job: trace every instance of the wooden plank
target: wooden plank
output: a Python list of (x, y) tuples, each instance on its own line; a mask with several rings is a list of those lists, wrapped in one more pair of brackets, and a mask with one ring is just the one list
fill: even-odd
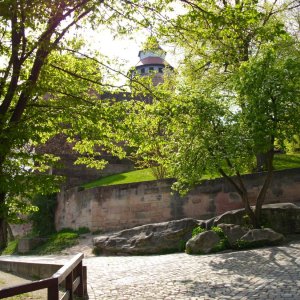
[(70, 292), (68, 291), (66, 291), (62, 297), (61, 296), (60, 300), (69, 300), (70, 298), (69, 299), (70, 295)]
[(54, 278), (54, 284), (48, 287), (48, 291), (47, 292), (48, 294), (47, 299), (50, 300), (59, 300), (59, 292), (58, 279), (56, 278)]
[(85, 294), (85, 290), (84, 292), (85, 287), (84, 284), (83, 271), (82, 260), (78, 265), (74, 271), (74, 272), (80, 279), (78, 287), (75, 289), (74, 290), (76, 295), (80, 297), (83, 297)]
[(81, 280), (80, 281), (80, 277), (78, 277), (74, 280), (73, 285), (73, 291), (77, 291), (75, 290), (77, 289), (79, 285)]
[(0, 299), (10, 297), (24, 293), (26, 293), (46, 288), (53, 285), (57, 280), (53, 278), (48, 278), (42, 280), (36, 281), (29, 283), (2, 289), (0, 291)]
[[(83, 255), (84, 254), (80, 253), (75, 256), (67, 263), (61, 268), (50, 278), (45, 279), (29, 283), (8, 288), (0, 289), (0, 299), (15, 296), (21, 294), (30, 292), (41, 289), (47, 288), (48, 296), (48, 300), (59, 300), (59, 292), (58, 285), (66, 279), (66, 288), (67, 290), (62, 299), (66, 300), (68, 299), (73, 300), (73, 291), (77, 290), (76, 291), (79, 296), (84, 296), (83, 274), (83, 270), (82, 263)], [(74, 272), (74, 276), (78, 276), (73, 282), (73, 270)]]
[(75, 255), (72, 259), (56, 272), (52, 277), (53, 278), (58, 278), (58, 283), (60, 284), (73, 270), (82, 260), (84, 256), (82, 253), (78, 253), (80, 254)]
[(83, 286), (81, 290), (82, 294), (83, 295), (79, 294), (78, 295), (82, 297), (84, 297), (82, 296), (88, 297), (87, 290), (87, 266), (82, 266), (82, 273), (83, 277), (81, 283)]
[(72, 300), (73, 300), (73, 271), (71, 271), (71, 272), (66, 278), (66, 283), (65, 285), (66, 291), (69, 291), (69, 299)]

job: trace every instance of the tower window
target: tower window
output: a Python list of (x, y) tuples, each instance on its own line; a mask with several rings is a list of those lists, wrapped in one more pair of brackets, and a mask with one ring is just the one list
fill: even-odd
[(159, 73), (163, 73), (163, 68), (159, 68)]
[(142, 68), (141, 70), (141, 74), (145, 74), (145, 68)]

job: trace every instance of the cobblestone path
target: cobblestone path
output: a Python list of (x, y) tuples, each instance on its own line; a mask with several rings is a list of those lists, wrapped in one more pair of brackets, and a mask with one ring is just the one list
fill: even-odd
[(115, 299), (123, 300), (127, 299), (144, 300), (162, 299), (166, 300), (197, 299), (259, 299), (270, 300), (295, 299), (300, 300), (300, 241), (285, 246), (211, 255), (197, 256), (192, 256), (181, 253), (175, 254), (154, 256), (122, 257), (92, 257), (84, 260), (88, 268), (88, 291), (90, 300)]

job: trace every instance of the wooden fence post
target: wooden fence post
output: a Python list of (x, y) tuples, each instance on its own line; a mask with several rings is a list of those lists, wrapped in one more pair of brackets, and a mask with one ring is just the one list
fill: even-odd
[(50, 285), (47, 290), (47, 295), (48, 295), (47, 299), (50, 300), (59, 300), (59, 289), (58, 280), (57, 278), (53, 278), (53, 284)]

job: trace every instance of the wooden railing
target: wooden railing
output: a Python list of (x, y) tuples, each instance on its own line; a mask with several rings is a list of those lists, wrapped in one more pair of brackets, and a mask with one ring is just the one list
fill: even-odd
[[(83, 268), (82, 264), (83, 254), (81, 253), (74, 257), (54, 274), (49, 278), (44, 279), (8, 288), (0, 289), (0, 299), (14, 296), (25, 293), (31, 292), (42, 289), (47, 289), (47, 294), (48, 300), (74, 300), (74, 294), (81, 298), (85, 297), (86, 293), (86, 283), (83, 276)], [(65, 281), (65, 291), (63, 295), (59, 298), (59, 285), (63, 284)]]

